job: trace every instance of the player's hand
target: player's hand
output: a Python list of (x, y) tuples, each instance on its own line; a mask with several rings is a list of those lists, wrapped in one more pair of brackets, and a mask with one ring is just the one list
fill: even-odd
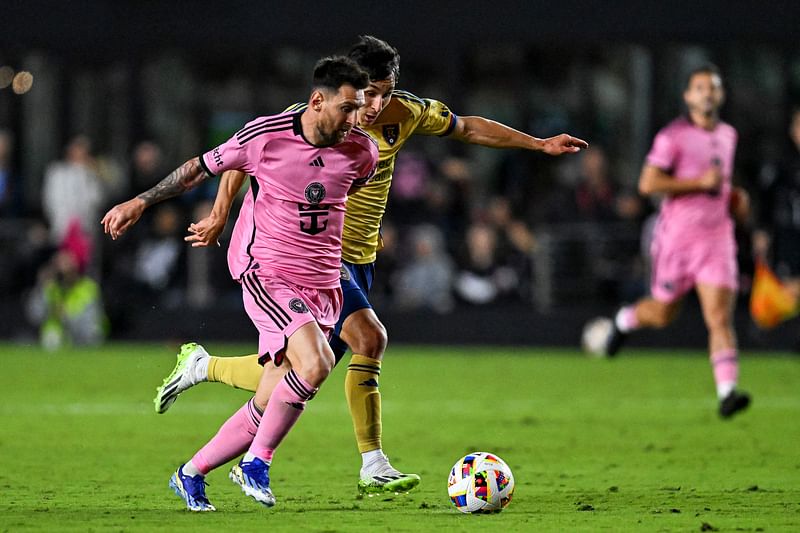
[(713, 194), (718, 193), (721, 186), (723, 177), (718, 166), (714, 166), (699, 177), (698, 181), (698, 185), (701, 191)]
[(104, 229), (104, 233), (110, 234), (111, 238), (115, 240), (129, 229), (133, 225), (138, 221), (145, 209), (145, 202), (139, 198), (135, 198), (115, 206), (105, 214), (101, 221)]
[(752, 246), (753, 256), (766, 261), (771, 244), (771, 237), (765, 230), (755, 230), (752, 234)]
[(544, 139), (543, 144), (542, 151), (548, 155), (557, 156), (567, 153), (578, 153), (581, 149), (585, 149), (589, 146), (587, 142), (581, 139), (565, 134), (561, 134), (556, 136)]
[(730, 212), (736, 222), (742, 225), (746, 225), (749, 220), (751, 211), (749, 194), (742, 187), (734, 186), (732, 188), (729, 203)]
[(189, 235), (184, 238), (185, 242), (190, 242), (192, 247), (206, 247), (214, 245), (220, 246), (218, 239), (224, 229), (225, 223), (225, 219), (212, 212), (211, 214), (197, 222), (191, 224), (188, 228)]

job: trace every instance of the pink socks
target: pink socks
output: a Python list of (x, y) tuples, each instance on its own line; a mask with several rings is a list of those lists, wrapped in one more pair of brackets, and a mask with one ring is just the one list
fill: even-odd
[(314, 396), (318, 389), (310, 385), (291, 369), (288, 374), (278, 383), (273, 391), (264, 413), (262, 422), (250, 447), (249, 452), (267, 462), (271, 461), (274, 451), (299, 418), (305, 407), (306, 402)]

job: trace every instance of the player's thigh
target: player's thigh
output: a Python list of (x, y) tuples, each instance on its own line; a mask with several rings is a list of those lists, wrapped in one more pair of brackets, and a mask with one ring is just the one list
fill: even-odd
[(388, 339), (385, 327), (381, 322), (372, 308), (365, 307), (352, 312), (345, 318), (339, 336), (344, 340), (354, 353), (380, 360), (386, 348)]
[(731, 323), (736, 296), (736, 291), (729, 287), (713, 285), (705, 283), (699, 283), (696, 287), (696, 289), (705, 321), (709, 327), (720, 326), (725, 326)]
[[(334, 357), (326, 336), (316, 322), (308, 322), (293, 332), (287, 341), (286, 356), (297, 373), (321, 381), (325, 379), (333, 367)], [(320, 383), (312, 383), (316, 387)]]

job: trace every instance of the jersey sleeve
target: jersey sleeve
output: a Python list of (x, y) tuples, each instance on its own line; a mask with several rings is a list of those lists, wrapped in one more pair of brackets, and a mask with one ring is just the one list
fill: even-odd
[(423, 105), (421, 119), (414, 133), (426, 135), (432, 135), (445, 136), (450, 134), (454, 129), (458, 119), (445, 104), (439, 101), (431, 99), (422, 99)]
[[(253, 145), (249, 143), (243, 144), (237, 139), (238, 133), (226, 142), (207, 152), (200, 157), (201, 166), (211, 175), (218, 175), (227, 170), (238, 170), (250, 174), (255, 174), (255, 168), (248, 156), (248, 149)], [(254, 121), (245, 126), (245, 128), (254, 122)]]
[(656, 136), (650, 151), (646, 158), (647, 164), (657, 167), (666, 172), (671, 171), (674, 167), (675, 160), (677, 155), (677, 147), (673, 137), (668, 130), (662, 130)]

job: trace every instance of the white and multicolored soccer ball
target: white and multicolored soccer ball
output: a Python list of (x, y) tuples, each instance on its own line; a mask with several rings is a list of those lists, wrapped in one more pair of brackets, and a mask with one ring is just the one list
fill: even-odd
[(607, 347), (608, 341), (612, 333), (614, 326), (612, 319), (605, 317), (598, 317), (591, 320), (586, 323), (582, 332), (581, 342), (583, 350), (589, 355), (595, 357), (607, 357)]
[(507, 464), (496, 455), (485, 452), (473, 452), (458, 460), (451, 470), (448, 481), (448, 492), (452, 502), (458, 510), (464, 513), (497, 513), (506, 507), (511, 501), (515, 486), (513, 474)]

